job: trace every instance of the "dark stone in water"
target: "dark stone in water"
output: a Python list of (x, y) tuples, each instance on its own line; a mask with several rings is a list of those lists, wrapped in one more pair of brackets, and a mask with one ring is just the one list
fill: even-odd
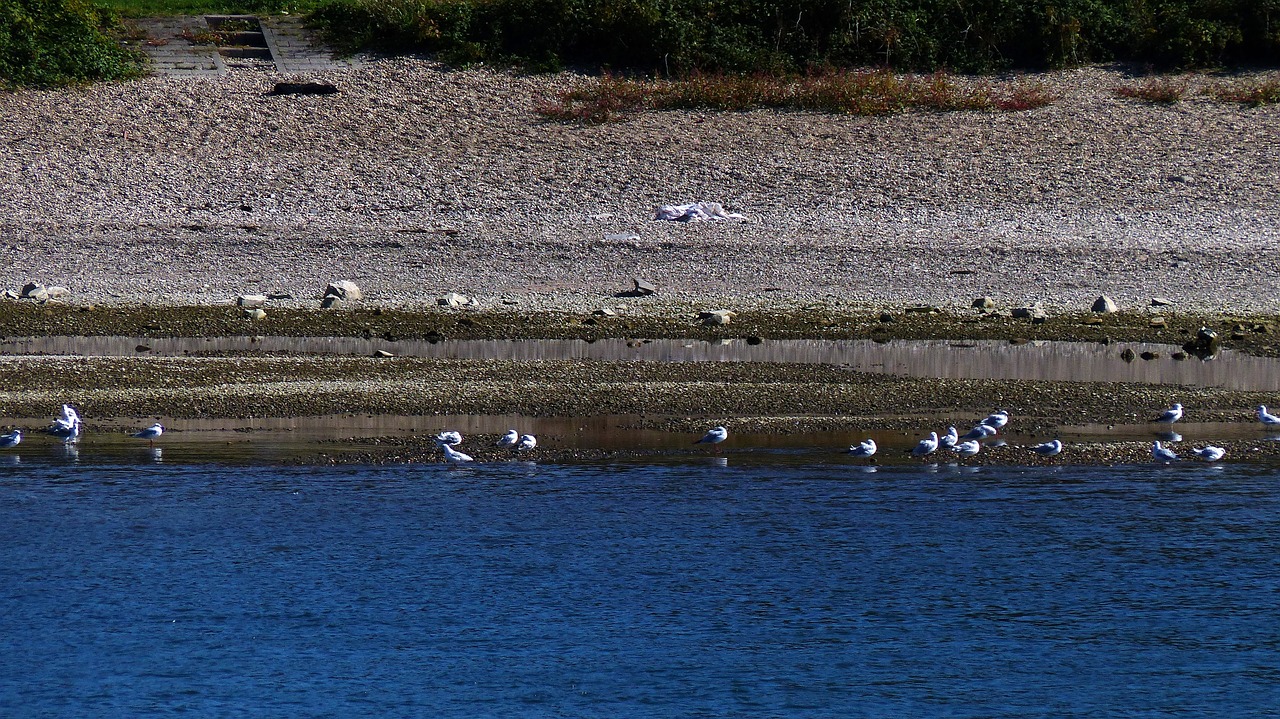
[(1159, 353), (1150, 351), (1143, 351), (1140, 355), (1141, 359), (1148, 361), (1152, 360), (1157, 359), (1161, 356)]
[(338, 93), (338, 88), (334, 85), (327, 83), (305, 82), (278, 82), (268, 94), (273, 96), (288, 95), (328, 95)]
[(750, 336), (746, 338), (746, 344), (753, 346), (762, 344), (763, 338), (756, 336)]
[(1123, 361), (1128, 362), (1132, 362), (1136, 358), (1136, 354), (1134, 352), (1131, 348), (1127, 348), (1121, 352), (1120, 357)]
[(1183, 345), (1183, 349), (1189, 353), (1203, 359), (1214, 356), (1221, 350), (1221, 342), (1217, 332), (1202, 326), (1197, 333), (1196, 337)]

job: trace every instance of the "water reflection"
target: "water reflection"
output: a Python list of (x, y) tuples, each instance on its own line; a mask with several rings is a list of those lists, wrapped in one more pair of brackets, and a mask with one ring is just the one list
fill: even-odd
[(1157, 437), (1163, 441), (1174, 442), (1180, 442), (1183, 440), (1183, 436), (1179, 433), (1174, 431), (1162, 431), (1157, 433)]
[(7, 454), (3, 455), (0, 455), (0, 465), (12, 466), (21, 464), (21, 459), (20, 455), (14, 454)]
[(163, 448), (159, 447), (149, 447), (147, 450), (149, 456), (154, 463), (163, 463)]
[[(974, 341), (961, 344), (945, 340), (876, 342), (871, 340), (772, 340), (756, 343), (743, 338), (713, 341), (603, 339), (593, 342), (577, 340), (475, 340), (421, 341), (311, 337), (138, 338), (134, 337), (37, 337), (0, 340), (0, 353), (8, 355), (137, 356), (137, 346), (145, 344), (150, 355), (177, 356), (218, 352), (324, 354), (368, 356), (379, 350), (401, 357), (460, 359), (555, 360), (577, 359), (664, 362), (765, 362), (842, 365), (860, 371), (919, 377), (1114, 382), (1211, 386), (1250, 391), (1280, 391), (1280, 360), (1255, 357), (1224, 351), (1211, 362), (1172, 358), (1182, 350), (1174, 345), (1138, 343), (1033, 342), (1017, 345), (999, 341)], [(1128, 350), (1152, 359), (1127, 364), (1121, 357)]]

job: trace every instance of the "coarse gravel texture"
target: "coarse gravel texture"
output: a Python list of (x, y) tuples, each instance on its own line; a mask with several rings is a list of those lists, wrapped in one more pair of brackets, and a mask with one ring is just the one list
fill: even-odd
[[(590, 78), (571, 74), (528, 76), (484, 69), (453, 71), (425, 59), (395, 58), (311, 77), (340, 87), (333, 96), (265, 96), (281, 75), (246, 68), (213, 78), (152, 77), (122, 84), (0, 95), (0, 288), (15, 290), (28, 280), (69, 287), (76, 302), (186, 304), (221, 303), (242, 292), (281, 291), (312, 307), (328, 281), (349, 278), (365, 289), (368, 303), (418, 307), (451, 290), (474, 296), (483, 308), (591, 310), (641, 276), (659, 285), (659, 298), (677, 305), (783, 308), (819, 301), (853, 307), (964, 306), (981, 294), (1012, 305), (1041, 301), (1049, 308), (1085, 309), (1100, 292), (1133, 309), (1160, 295), (1188, 311), (1280, 312), (1280, 107), (1246, 108), (1196, 96), (1170, 107), (1117, 98), (1111, 88), (1134, 79), (1112, 68), (1087, 68), (1038, 77), (1060, 98), (1048, 108), (1012, 113), (913, 114), (870, 118), (776, 111), (647, 113), (613, 125), (583, 126), (544, 121), (534, 112), (537, 103)], [(748, 216), (748, 221), (685, 225), (651, 221), (655, 204), (713, 200)]]

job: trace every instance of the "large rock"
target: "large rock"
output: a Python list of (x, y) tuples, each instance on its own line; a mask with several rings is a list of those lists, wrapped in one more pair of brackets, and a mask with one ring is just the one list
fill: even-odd
[(656, 293), (657, 289), (656, 285), (649, 281), (639, 278), (634, 278), (634, 292), (638, 295), (652, 295)]
[(1091, 311), (1101, 313), (1113, 313), (1118, 311), (1118, 307), (1110, 298), (1105, 295), (1101, 295), (1096, 299), (1091, 308)]
[(268, 298), (266, 295), (258, 294), (251, 295), (242, 295), (237, 297), (237, 305), (241, 307), (251, 308), (264, 306)]
[(43, 301), (49, 298), (48, 289), (44, 286), (34, 282), (29, 282), (23, 286), (20, 292), (20, 298), (27, 299), (32, 299), (38, 301)]
[(45, 289), (49, 299), (58, 299), (66, 297), (71, 294), (69, 288), (58, 286), (47, 286)]
[(454, 308), (466, 307), (476, 305), (476, 301), (464, 295), (458, 293), (450, 292), (440, 297), (437, 301), (439, 305)]
[(973, 300), (971, 305), (973, 308), (984, 309), (991, 309), (995, 307), (995, 302), (992, 298), (984, 296)]
[(353, 282), (345, 280), (340, 280), (329, 284), (324, 292), (325, 296), (335, 296), (346, 301), (353, 301), (363, 299), (362, 290)]
[(699, 313), (704, 324), (711, 325), (724, 325), (729, 324), (736, 313), (729, 310), (714, 310)]

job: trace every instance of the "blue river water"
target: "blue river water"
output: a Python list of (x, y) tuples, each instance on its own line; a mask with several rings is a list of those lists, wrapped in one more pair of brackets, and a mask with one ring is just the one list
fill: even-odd
[(35, 465), (0, 467), (0, 716), (7, 717), (1120, 717), (1275, 717), (1280, 702), (1280, 471), (1248, 466), (878, 469), (813, 465), (740, 467), (697, 464), (524, 465), (512, 463), (459, 469), (437, 466), (348, 467)]

